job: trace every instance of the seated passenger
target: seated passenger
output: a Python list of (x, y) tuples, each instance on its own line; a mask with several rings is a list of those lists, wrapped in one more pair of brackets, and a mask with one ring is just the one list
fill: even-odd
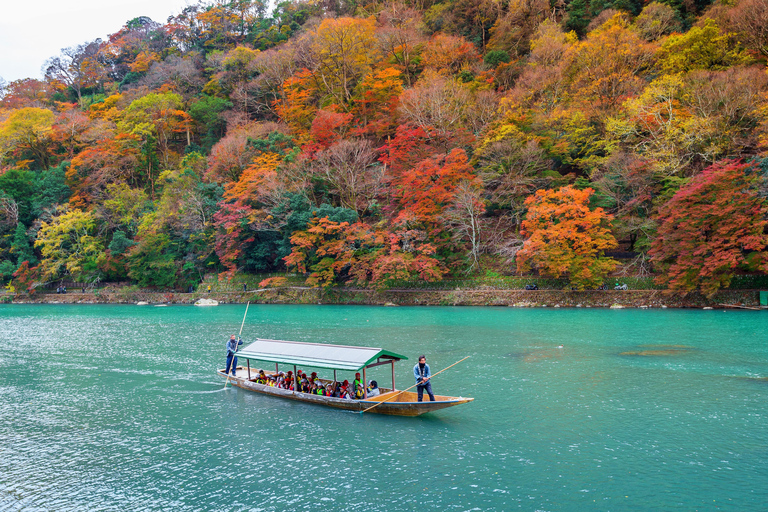
[(354, 398), (358, 400), (359, 400), (364, 398), (364, 389), (362, 385), (363, 384), (358, 384), (354, 392)]
[(333, 390), (331, 396), (333, 397), (337, 397), (337, 398), (341, 396), (341, 384), (338, 382), (334, 382), (333, 386)]
[(367, 394), (368, 397), (372, 397), (380, 395), (380, 391), (378, 387), (377, 382), (374, 380), (370, 380), (369, 382)]
[(344, 380), (341, 386), (340, 391), (340, 398), (352, 398), (352, 394), (348, 380)]

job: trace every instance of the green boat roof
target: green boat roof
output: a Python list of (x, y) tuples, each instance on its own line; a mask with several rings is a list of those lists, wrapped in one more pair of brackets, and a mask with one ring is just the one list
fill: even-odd
[(391, 360), (408, 360), (405, 356), (378, 348), (336, 345), (265, 339), (258, 339), (237, 352), (238, 357), (268, 362), (332, 369), (357, 371), (372, 363)]

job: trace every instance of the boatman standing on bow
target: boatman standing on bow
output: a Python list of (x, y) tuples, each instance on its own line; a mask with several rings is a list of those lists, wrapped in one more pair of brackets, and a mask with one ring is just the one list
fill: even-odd
[(426, 364), (426, 359), (424, 355), (420, 355), (418, 361), (418, 362), (414, 367), (414, 375), (416, 380), (417, 388), (418, 402), (422, 402), (424, 390), (426, 390), (431, 401), (435, 401), (435, 397), (432, 391), (430, 379), (431, 375), (429, 365)]
[(242, 338), (237, 338), (233, 333), (230, 338), (226, 344), (227, 353), (226, 368), (226, 374), (229, 375), (231, 371), (232, 375), (236, 372), (237, 364), (237, 359), (236, 354), (238, 346), (243, 344)]

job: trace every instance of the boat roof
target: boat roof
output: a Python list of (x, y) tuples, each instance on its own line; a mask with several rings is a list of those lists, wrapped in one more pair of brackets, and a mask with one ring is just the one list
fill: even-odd
[(263, 339), (258, 339), (237, 352), (238, 357), (270, 362), (342, 370), (358, 370), (372, 363), (382, 360), (408, 360), (405, 356), (378, 348), (324, 344), (303, 342)]

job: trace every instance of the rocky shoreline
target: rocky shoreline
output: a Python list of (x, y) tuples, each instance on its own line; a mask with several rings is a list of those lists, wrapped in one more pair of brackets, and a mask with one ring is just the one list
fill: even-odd
[(213, 299), (223, 304), (232, 303), (294, 304), (349, 304), (395, 306), (481, 306), (526, 307), (679, 308), (720, 308), (724, 307), (759, 308), (759, 292), (755, 290), (722, 290), (710, 299), (698, 293), (682, 295), (658, 290), (590, 291), (472, 289), (436, 290), (376, 290), (341, 288), (322, 289), (302, 287), (284, 287), (257, 290), (250, 292), (224, 292), (220, 291), (184, 293), (137, 290), (135, 288), (69, 292), (65, 294), (5, 295), (0, 297), (3, 303), (28, 304), (32, 303), (49, 304), (134, 304), (138, 302), (146, 302), (150, 304), (193, 304), (200, 298)]

